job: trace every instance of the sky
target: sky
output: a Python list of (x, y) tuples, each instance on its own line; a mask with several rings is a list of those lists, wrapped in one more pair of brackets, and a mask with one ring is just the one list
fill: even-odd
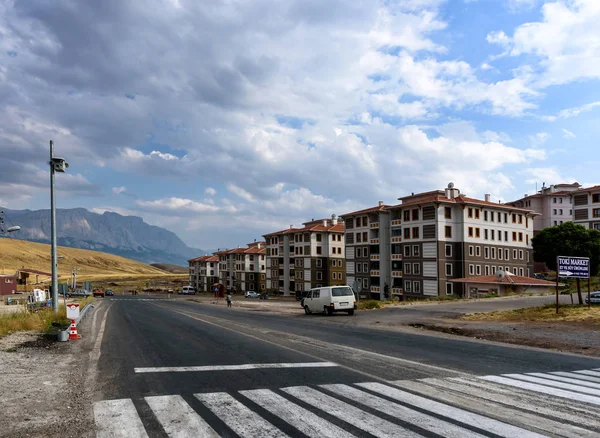
[(98, 213), (109, 211), (143, 217), (147, 222), (174, 231), (190, 246), (206, 249), (232, 247), (302, 222), (370, 207), (381, 201), (391, 204), (410, 193), (445, 188), (450, 181), (468, 196), (505, 201), (517, 199), (541, 186), (576, 181), (586, 186), (600, 183), (597, 139), (600, 134), (600, 0), (191, 0), (150, 0), (143, 2), (115, 0), (0, 0), (0, 206), (11, 209), (49, 209), (48, 140), (55, 141), (55, 154), (69, 161), (68, 173), (57, 175), (58, 208), (83, 207)]

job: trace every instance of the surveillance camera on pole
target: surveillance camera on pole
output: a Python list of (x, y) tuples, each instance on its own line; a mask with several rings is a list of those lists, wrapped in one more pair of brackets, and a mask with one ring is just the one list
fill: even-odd
[(50, 144), (50, 186), (51, 208), (51, 246), (52, 268), (52, 280), (51, 284), (52, 298), (52, 308), (54, 312), (58, 312), (58, 298), (57, 251), (56, 218), (55, 191), (55, 172), (64, 173), (69, 166), (67, 162), (62, 158), (54, 157), (53, 151), (54, 147), (54, 143), (51, 139)]

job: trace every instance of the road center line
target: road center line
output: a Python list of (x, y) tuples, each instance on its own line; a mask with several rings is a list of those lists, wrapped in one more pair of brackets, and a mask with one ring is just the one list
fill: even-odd
[(158, 367), (146, 367), (134, 368), (135, 373), (146, 373), (169, 372), (194, 372), (217, 371), (233, 371), (242, 370), (263, 369), (286, 368), (312, 368), (335, 367), (340, 366), (332, 362), (309, 362), (305, 363), (265, 363), (251, 364), (229, 365), (201, 366)]

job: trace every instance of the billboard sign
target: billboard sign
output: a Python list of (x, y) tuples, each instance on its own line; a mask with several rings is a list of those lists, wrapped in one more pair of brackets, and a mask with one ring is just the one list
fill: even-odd
[(590, 273), (589, 258), (583, 257), (578, 257), (558, 256), (557, 264), (558, 276), (562, 278), (590, 278)]
[(67, 304), (67, 315), (66, 315), (68, 319), (74, 320), (78, 318), (80, 313), (80, 305), (77, 303), (73, 303), (71, 304)]

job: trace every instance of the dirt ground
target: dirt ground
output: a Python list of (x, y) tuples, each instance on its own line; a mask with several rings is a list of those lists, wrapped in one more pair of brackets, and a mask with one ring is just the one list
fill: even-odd
[(32, 437), (83, 437), (92, 436), (93, 425), (89, 410), (89, 396), (85, 389), (85, 370), (87, 370), (87, 361), (75, 351), (77, 347), (74, 342), (59, 343), (52, 339), (48, 339), (34, 332), (17, 332), (0, 339), (0, 400), (2, 400), (2, 415), (0, 415), (0, 436), (9, 438)]

